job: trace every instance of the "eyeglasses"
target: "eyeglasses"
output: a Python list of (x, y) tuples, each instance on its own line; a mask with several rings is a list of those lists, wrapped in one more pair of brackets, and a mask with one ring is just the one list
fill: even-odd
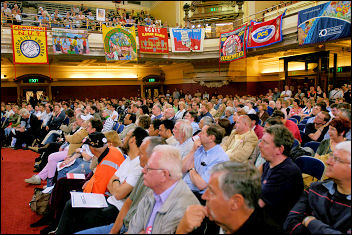
[[(144, 168), (148, 174), (149, 171), (156, 170), (165, 170), (169, 171), (167, 169), (159, 168), (151, 168), (146, 165)], [(170, 174), (169, 172), (169, 176), (172, 176)]]
[(332, 153), (329, 154), (329, 158), (331, 158), (334, 162), (338, 162), (342, 164), (351, 164), (351, 162), (343, 161), (339, 158), (337, 157)]

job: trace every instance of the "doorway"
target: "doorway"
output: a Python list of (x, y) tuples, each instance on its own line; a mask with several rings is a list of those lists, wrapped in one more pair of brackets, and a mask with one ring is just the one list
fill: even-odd
[(43, 99), (44, 96), (46, 96), (46, 88), (26, 88), (28, 89), (23, 89), (23, 97), (24, 97), (26, 102), (28, 103), (31, 97), (33, 97), (37, 98), (38, 101)]
[(145, 97), (147, 98), (151, 98), (158, 97), (160, 94), (160, 88), (158, 87), (146, 87), (145, 90)]

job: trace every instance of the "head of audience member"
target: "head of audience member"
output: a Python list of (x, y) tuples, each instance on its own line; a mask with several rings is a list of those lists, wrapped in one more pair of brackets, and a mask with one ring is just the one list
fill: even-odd
[(164, 120), (170, 120), (174, 118), (175, 114), (175, 112), (173, 108), (168, 108), (165, 110), (164, 117), (163, 115)]
[(22, 108), (19, 113), (22, 118), (24, 119), (28, 119), (30, 115), (30, 112), (26, 109)]
[(285, 124), (287, 120), (285, 119), (285, 115), (282, 111), (278, 110), (276, 110), (272, 113), (271, 117), (275, 118), (279, 118), (283, 124)]
[(146, 130), (148, 130), (150, 126), (151, 123), (151, 119), (149, 115), (140, 115), (136, 122), (136, 125), (141, 127)]
[(247, 114), (247, 116), (251, 119), (251, 123), (250, 128), (251, 129), (255, 126), (259, 124), (259, 119), (258, 115), (254, 114)]
[(206, 151), (221, 143), (223, 138), (225, 134), (225, 130), (223, 128), (216, 124), (212, 124), (208, 125), (205, 125), (203, 126), (199, 135), (200, 139), (200, 141), (202, 145)]
[(241, 115), (238, 119), (238, 120), (235, 125), (236, 130), (237, 134), (239, 134), (241, 135), (246, 133), (251, 130), (251, 119), (246, 115)]
[(312, 112), (311, 112), (313, 116), (316, 116), (319, 112), (324, 111), (326, 111), (326, 104), (321, 102), (319, 103), (318, 103), (313, 107)]
[(180, 119), (176, 121), (176, 122), (173, 129), (173, 133), (175, 137), (175, 138), (180, 144), (184, 143), (187, 140), (192, 137), (193, 129), (190, 122), (188, 120), (182, 119)]
[(137, 151), (140, 146), (141, 145), (144, 138), (148, 136), (148, 135), (147, 131), (140, 127), (137, 127), (127, 133), (123, 141), (123, 144), (122, 149), (125, 154), (128, 154), (129, 151)]
[(159, 128), (159, 135), (163, 138), (167, 139), (171, 137), (173, 135), (172, 130), (174, 129), (174, 125), (175, 125), (173, 121), (169, 120), (162, 120), (160, 125)]
[(105, 120), (106, 119), (111, 116), (112, 113), (111, 110), (105, 109), (104, 111), (103, 109), (102, 116)]
[(202, 126), (208, 125), (208, 126), (214, 123), (212, 118), (208, 116), (204, 116), (204, 118), (203, 116), (199, 122), (199, 128), (201, 129), (204, 127)]
[(201, 114), (205, 114), (209, 112), (210, 108), (207, 102), (206, 104), (202, 104), (200, 108), (200, 110)]
[(343, 118), (345, 118), (351, 121), (351, 109), (347, 109), (343, 108), (341, 109), (339, 109), (338, 116), (338, 117)]
[(145, 166), (142, 171), (143, 174), (144, 184), (146, 186), (153, 190), (153, 192), (159, 195), (174, 184), (176, 182), (182, 178), (182, 163), (179, 150), (175, 147), (167, 145), (159, 145), (154, 148), (152, 155)]
[(326, 163), (327, 167), (325, 172), (326, 176), (332, 179), (337, 184), (337, 188), (339, 192), (347, 195), (350, 194), (351, 186), (351, 141), (346, 141), (338, 143), (335, 147), (335, 150), (330, 155)]
[[(339, 142), (343, 141), (344, 137), (345, 137), (347, 132), (351, 129), (351, 121), (345, 118), (334, 118), (329, 124), (329, 129), (328, 131), (330, 138), (334, 140), (334, 142)], [(338, 141), (339, 140), (341, 141)]]
[(100, 132), (96, 131), (89, 134), (88, 137), (83, 140), (83, 144), (87, 144), (88, 145), (91, 152), (95, 157), (99, 158), (104, 151), (108, 148), (108, 145), (107, 140), (104, 134)]
[(234, 114), (235, 109), (232, 107), (226, 107), (225, 110), (225, 116), (226, 118), (230, 118), (230, 116)]
[(228, 136), (230, 135), (233, 128), (232, 124), (230, 123), (229, 119), (224, 118), (220, 118), (219, 120), (218, 118), (217, 124), (223, 128), (224, 128), (225, 132), (225, 135), (223, 136)]
[(265, 123), (265, 128), (267, 128), (274, 125), (283, 125), (283, 124), (280, 118), (276, 117), (271, 117), (267, 119)]
[(159, 119), (154, 119), (151, 123), (149, 128), (148, 131), (150, 136), (159, 136), (159, 129), (161, 122), (161, 120)]
[(154, 149), (157, 145), (166, 144), (161, 137), (157, 136), (148, 136), (144, 138), (142, 143), (139, 148), (140, 150), (140, 165), (143, 169), (144, 168), (148, 161), (148, 160), (152, 154)]
[(103, 130), (103, 125), (101, 121), (97, 119), (92, 118), (88, 120), (87, 126), (86, 130), (87, 129), (88, 134), (90, 134), (94, 132), (101, 132), (102, 128)]
[(159, 116), (161, 113), (162, 108), (161, 107), (159, 104), (155, 104), (152, 109), (152, 114), (155, 116)]
[(107, 140), (108, 147), (121, 147), (122, 145), (121, 139), (120, 138), (117, 132), (113, 130), (105, 132), (102, 133), (105, 135), (105, 136)]
[(328, 123), (331, 117), (328, 112), (324, 111), (319, 112), (316, 116), (315, 115), (314, 122), (315, 126), (318, 128)]
[(26, 108), (30, 113), (33, 109), (32, 105), (30, 104), (28, 104)]
[(147, 105), (141, 105), (139, 111), (140, 115), (141, 114), (149, 115), (149, 109)]
[(184, 119), (185, 119), (191, 122), (191, 123), (193, 122), (197, 122), (197, 113), (193, 111), (187, 111), (185, 115), (184, 114)]
[(129, 113), (125, 116), (124, 121), (124, 125), (126, 125), (126, 126), (136, 122), (136, 115), (133, 113)]
[(60, 109), (61, 109), (59, 104), (57, 102), (54, 106), (54, 112), (57, 116), (58, 113), (60, 113)]
[(212, 168), (210, 174), (210, 179), (206, 190), (202, 197), (206, 202), (206, 206), (205, 206), (209, 219), (217, 224), (223, 229), (225, 233), (235, 233), (248, 219), (255, 209), (261, 193), (261, 177), (259, 172), (255, 166), (249, 164), (230, 161), (219, 163)]
[(258, 144), (260, 149), (261, 154), (264, 159), (270, 163), (270, 167), (274, 167), (283, 161), (289, 156), (294, 140), (294, 138), (292, 134), (285, 126), (281, 125), (274, 125), (265, 129), (265, 131), (261, 142)]
[(267, 110), (267, 105), (265, 104), (260, 104), (259, 106), (258, 104), (258, 109), (259, 113), (266, 112)]

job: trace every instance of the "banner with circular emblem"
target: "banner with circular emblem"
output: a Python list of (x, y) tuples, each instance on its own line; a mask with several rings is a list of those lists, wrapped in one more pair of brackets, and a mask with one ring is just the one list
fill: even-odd
[(16, 25), (12, 25), (11, 28), (12, 35), (13, 53), (13, 62), (19, 64), (48, 64), (47, 39), (47, 32), (45, 27), (24, 26)]

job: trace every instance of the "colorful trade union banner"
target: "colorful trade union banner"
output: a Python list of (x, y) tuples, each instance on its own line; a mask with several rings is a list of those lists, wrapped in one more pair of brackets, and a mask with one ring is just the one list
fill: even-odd
[(233, 31), (228, 32), (220, 34), (220, 63), (224, 63), (229, 62), (246, 57), (245, 39), (246, 33), (246, 25), (243, 26)]
[(168, 36), (167, 29), (165, 28), (158, 28), (146, 26), (138, 26), (138, 30), (139, 48), (141, 53), (147, 53), (164, 54), (168, 54)]
[(136, 40), (135, 27), (133, 26), (130, 28), (122, 28), (121, 26), (113, 27), (107, 27), (103, 24), (102, 28), (103, 34), (103, 38), (104, 46), (106, 61), (128, 60), (132, 60), (137, 61), (137, 51)]
[(303, 10), (298, 13), (298, 39), (299, 45), (314, 43), (324, 42), (341, 38), (348, 37), (351, 35), (351, 1), (331, 1), (324, 4), (319, 5), (314, 7)]
[(13, 53), (13, 59), (14, 63), (21, 64), (48, 64), (47, 39), (47, 32), (45, 27), (24, 26), (16, 25), (12, 25), (11, 28), (12, 35)]
[(189, 51), (198, 52), (202, 52), (203, 50), (203, 46), (205, 34), (205, 30), (204, 28), (196, 29), (186, 29), (170, 28), (170, 33), (172, 49), (172, 52), (191, 52)]
[(83, 30), (79, 30), (61, 29), (53, 28), (52, 30), (53, 50), (55, 54), (76, 54), (85, 55), (89, 54), (88, 36), (87, 31)]
[(285, 15), (286, 9), (285, 12), (276, 18), (275, 19), (260, 23), (252, 21), (248, 27), (247, 48), (255, 48), (267, 46), (272, 44), (277, 43), (282, 41), (282, 17)]

